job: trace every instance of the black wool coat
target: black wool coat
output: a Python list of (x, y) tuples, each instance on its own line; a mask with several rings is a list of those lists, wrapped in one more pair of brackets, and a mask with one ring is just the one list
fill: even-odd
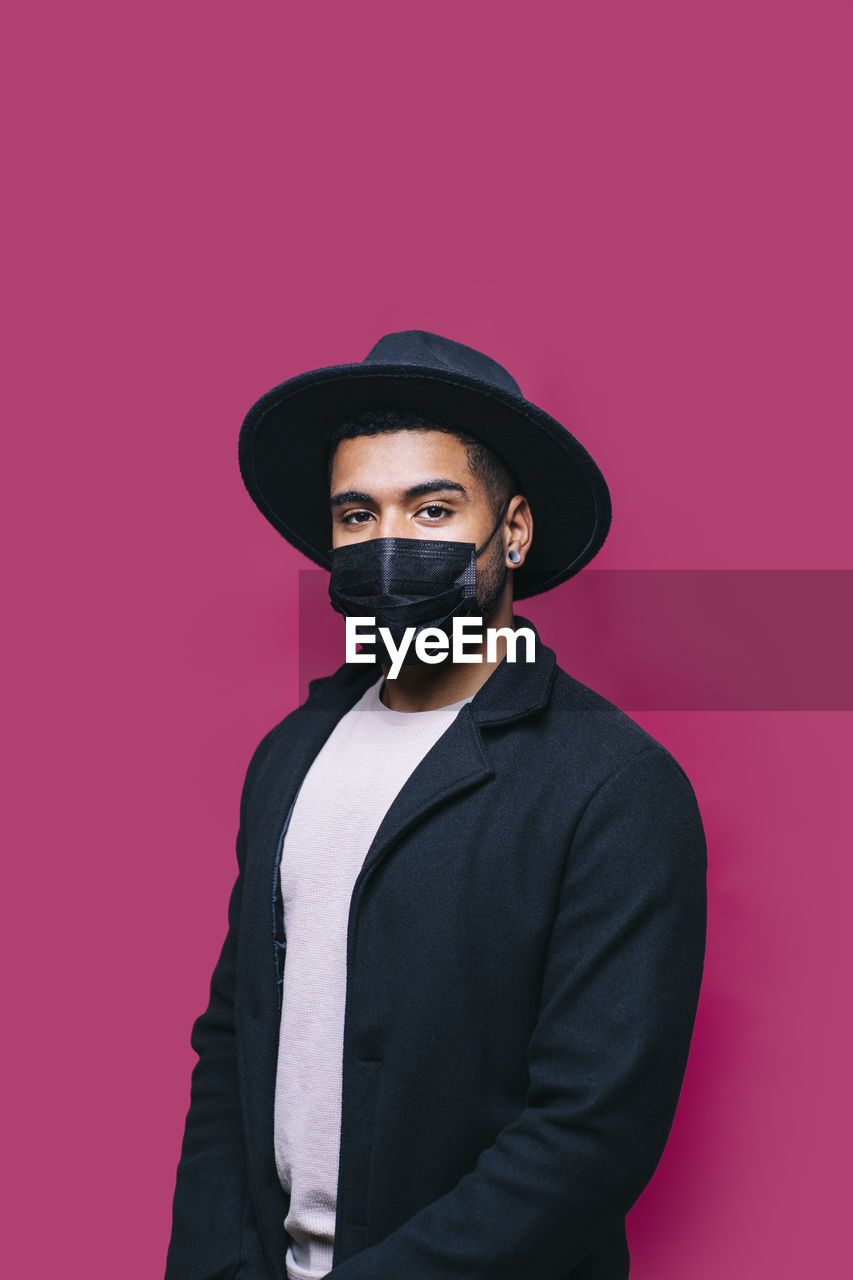
[[(384, 817), (356, 880), (348, 922), (340, 1158), (333, 1279), (348, 1280), (624, 1280), (630, 1269), (624, 1219), (659, 1162), (675, 1113), (692, 1034), (704, 961), (706, 917), (706, 844), (695, 794), (682, 768), (665, 748), (614, 705), (563, 671), (537, 634), (535, 663), (503, 661), (415, 769)], [(213, 974), (208, 1007), (195, 1021), (190, 1040), (197, 1056), (176, 1184), (166, 1280), (284, 1280), (286, 1196), (277, 1177), (272, 1140), (282, 970), (287, 957), (278, 876), (284, 832), (300, 782), (335, 724), (381, 673), (376, 665), (343, 664), (333, 675), (312, 682), (307, 701), (266, 734), (252, 756), (243, 788), (237, 844), (238, 873), (229, 904), (227, 936)]]

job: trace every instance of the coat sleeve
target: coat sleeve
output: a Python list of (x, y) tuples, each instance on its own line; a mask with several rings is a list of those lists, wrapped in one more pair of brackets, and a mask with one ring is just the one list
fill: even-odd
[(646, 747), (616, 771), (592, 794), (570, 841), (545, 965), (539, 1013), (528, 1048), (529, 1086), (524, 1109), (502, 1131), (458, 1184), (386, 1237), (331, 1269), (333, 1280), (533, 1280), (560, 1280), (618, 1226), (653, 1174), (670, 1131), (686, 1065), (704, 964), (706, 921), (706, 843), (695, 795), (683, 770), (664, 747)]
[(227, 934), (212, 975), (208, 1007), (193, 1023), (190, 1040), (197, 1057), (191, 1079), (190, 1104), (186, 1119), (172, 1205), (172, 1227), (164, 1280), (230, 1280), (248, 1259), (259, 1257), (261, 1250), (248, 1205), (248, 1181), (238, 1083), (234, 1010), (235, 979), (246, 853), (246, 808), (252, 782), (270, 734), (255, 749), (243, 787), (236, 847), (238, 873), (229, 898)]

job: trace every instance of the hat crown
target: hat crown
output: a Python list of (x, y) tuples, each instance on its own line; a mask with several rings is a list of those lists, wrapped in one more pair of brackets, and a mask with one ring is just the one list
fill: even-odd
[(454, 372), (475, 379), (518, 395), (522, 394), (519, 386), (506, 369), (493, 359), (470, 347), (427, 331), (410, 330), (384, 335), (374, 346), (362, 363), (386, 365), (413, 365), (423, 368)]

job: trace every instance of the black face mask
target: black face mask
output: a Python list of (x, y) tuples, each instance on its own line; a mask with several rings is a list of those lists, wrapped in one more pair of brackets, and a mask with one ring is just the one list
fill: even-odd
[[(478, 549), (474, 543), (399, 537), (374, 538), (335, 548), (331, 551), (330, 601), (336, 611), (346, 616), (375, 618), (375, 627), (386, 627), (398, 647), (408, 626), (416, 629), (405, 659), (406, 664), (417, 661), (414, 642), (420, 632), (427, 628), (437, 628), (450, 637), (453, 617), (481, 615), (476, 593), (476, 561), (498, 531), (509, 505), (508, 499), (487, 539)], [(379, 657), (387, 656), (377, 635)]]

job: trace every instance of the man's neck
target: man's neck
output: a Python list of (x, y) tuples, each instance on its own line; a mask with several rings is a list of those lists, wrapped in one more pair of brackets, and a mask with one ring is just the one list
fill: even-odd
[[(486, 682), (505, 656), (507, 648), (506, 637), (497, 636), (495, 651), (495, 661), (486, 661), (486, 629), (484, 628), (482, 644), (478, 646), (466, 640), (465, 653), (478, 660), (457, 664), (448, 659), (434, 665), (418, 663), (403, 666), (394, 680), (388, 679), (389, 665), (382, 664), (384, 679), (381, 691), (382, 702), (392, 710), (403, 712), (416, 712), (436, 709), (475, 695)], [(511, 605), (507, 611), (501, 610), (501, 617), (495, 611), (488, 620), (488, 628), (515, 628)]]

